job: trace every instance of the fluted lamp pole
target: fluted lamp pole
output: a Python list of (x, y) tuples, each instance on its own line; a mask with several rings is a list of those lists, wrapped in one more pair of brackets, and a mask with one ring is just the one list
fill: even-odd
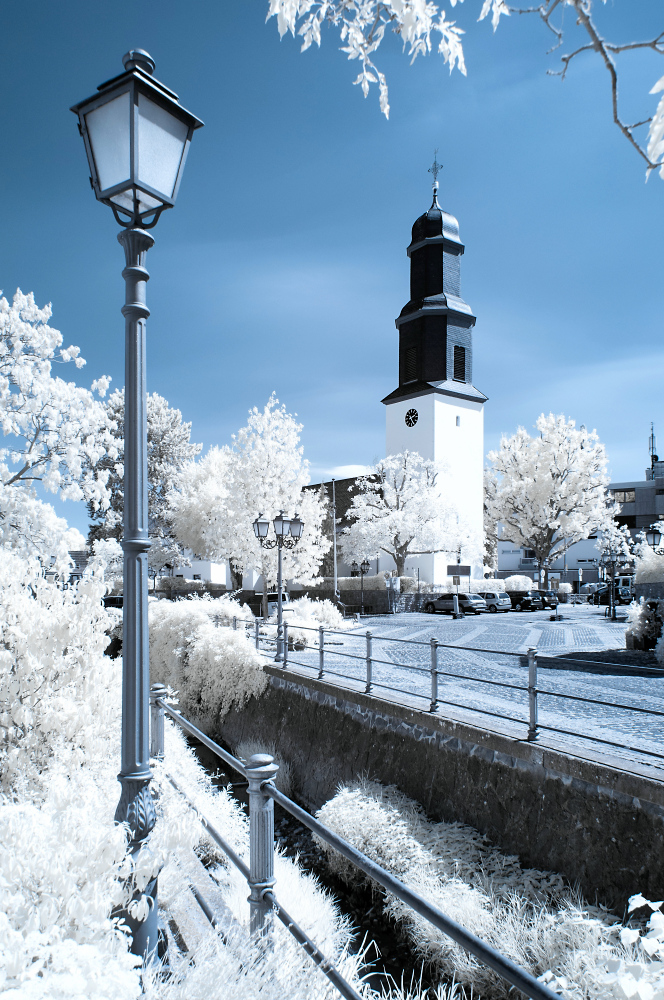
[[(136, 48), (123, 57), (124, 72), (98, 87), (98, 93), (71, 108), (77, 116), (89, 164), (91, 185), (98, 200), (110, 207), (122, 230), (117, 236), (124, 249), (126, 265), (122, 273), (125, 280), (126, 296), (122, 312), (125, 318), (124, 510), (122, 743), (120, 780), (122, 792), (115, 816), (117, 823), (126, 823), (130, 831), (130, 849), (133, 859), (145, 845), (156, 818), (149, 786), (152, 776), (149, 759), (148, 550), (146, 371), (146, 285), (149, 275), (145, 267), (145, 255), (155, 242), (147, 230), (154, 227), (163, 211), (174, 206), (193, 131), (204, 124), (179, 104), (177, 95), (154, 78), (155, 63), (147, 52)], [(132, 952), (151, 962), (157, 957), (158, 927), (157, 882), (156, 876), (142, 892), (135, 891), (134, 901), (144, 904), (121, 911), (132, 935)], [(143, 915), (147, 909), (147, 919), (136, 919), (130, 911)]]

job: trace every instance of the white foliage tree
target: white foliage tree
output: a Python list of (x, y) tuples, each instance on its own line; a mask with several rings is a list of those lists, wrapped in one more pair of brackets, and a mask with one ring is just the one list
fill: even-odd
[(611, 531), (616, 507), (607, 494), (609, 479), (606, 472), (607, 460), (605, 450), (594, 431), (588, 432), (583, 425), (578, 431), (573, 420), (551, 414), (541, 414), (536, 423), (538, 434), (532, 438), (522, 426), (512, 437), (502, 437), (499, 450), (490, 452), (488, 457), (493, 464), (493, 474), (497, 479), (494, 495), (486, 501), (491, 503), (492, 521), (503, 525), (503, 536), (534, 551), (540, 570), (545, 570), (574, 543), (598, 531)]
[[(452, 71), (455, 67), (466, 76), (466, 70), (462, 42), (464, 31), (448, 18), (444, 5), (426, 0), (269, 0), (268, 19), (276, 16), (280, 37), (289, 32), (302, 38), (302, 52), (314, 43), (320, 47), (324, 25), (337, 29), (342, 44), (341, 51), (361, 64), (361, 71), (353, 83), (360, 85), (366, 98), (371, 84), (378, 83), (381, 111), (389, 117), (388, 89), (385, 76), (374, 63), (374, 57), (389, 28), (399, 37), (411, 61), (432, 51), (432, 38), (438, 38), (437, 50)], [(549, 51), (560, 48), (570, 33), (572, 37), (572, 50), (561, 55), (561, 67), (549, 74), (565, 77), (573, 60), (583, 53), (594, 53), (601, 59), (609, 81), (613, 122), (646, 163), (648, 172), (659, 167), (664, 178), (664, 96), (654, 114), (648, 110), (633, 124), (625, 120), (619, 108), (619, 80), (617, 58), (623, 53), (645, 50), (664, 56), (664, 30), (645, 40), (622, 39), (609, 41), (603, 36), (596, 19), (597, 0), (548, 0), (526, 5), (509, 3), (505, 0), (482, 0), (477, 5), (479, 22), (489, 17), (495, 32), (502, 18), (514, 14), (531, 14), (540, 18), (553, 44)], [(664, 76), (650, 90), (651, 95), (664, 91)], [(641, 141), (638, 130), (649, 125), (648, 136)], [(454, 8), (464, 0), (449, 0), (449, 7)]]
[(399, 576), (403, 576), (407, 559), (412, 556), (438, 552), (456, 552), (468, 539), (462, 520), (449, 499), (443, 474), (433, 462), (423, 459), (417, 452), (407, 452), (387, 457), (376, 465), (372, 473), (358, 480), (348, 515), (352, 522), (344, 531), (342, 545), (345, 559), (374, 558), (382, 553), (393, 557)]
[(213, 448), (200, 462), (187, 465), (169, 499), (170, 516), (179, 539), (196, 553), (205, 558), (230, 561), (237, 584), (243, 571), (252, 568), (261, 574), (269, 587), (275, 583), (277, 575), (277, 552), (261, 547), (253, 532), (253, 521), (260, 513), (272, 520), (282, 509), (291, 516), (298, 511), (305, 525), (301, 540), (293, 550), (283, 550), (283, 578), (307, 584), (315, 578), (329, 544), (321, 530), (326, 508), (317, 495), (303, 489), (309, 480), (308, 466), (299, 443), (302, 427), (273, 394), (262, 411), (255, 407), (250, 411), (248, 423), (238, 433), (231, 448)]
[(110, 420), (103, 403), (93, 395), (105, 396), (110, 379), (103, 377), (92, 383), (92, 391), (52, 375), (52, 365), (73, 362), (77, 369), (85, 364), (77, 347), (62, 348), (62, 334), (48, 325), (51, 307), (38, 308), (32, 295), (17, 290), (12, 303), (0, 296), (0, 419), (3, 435), (11, 440), (9, 446), (0, 449), (0, 538), (2, 545), (41, 557), (62, 556), (67, 524), (50, 506), (37, 499), (35, 483), (64, 500), (86, 500), (93, 510), (104, 510), (108, 505), (107, 472), (94, 470), (104, 455), (114, 457), (117, 453)]
[[(191, 422), (183, 422), (181, 410), (169, 406), (167, 400), (157, 393), (147, 394), (148, 497), (149, 536), (152, 544), (148, 554), (149, 567), (156, 572), (167, 566), (172, 567), (183, 559), (182, 547), (175, 536), (168, 518), (167, 497), (183, 467), (200, 453), (202, 445), (190, 442)], [(102, 456), (95, 469), (98, 475), (106, 475), (111, 502), (105, 511), (96, 510), (89, 504), (89, 514), (93, 522), (89, 534), (90, 543), (113, 538), (120, 541), (123, 533), (124, 479), (124, 389), (112, 393), (105, 405), (115, 440), (115, 456)]]

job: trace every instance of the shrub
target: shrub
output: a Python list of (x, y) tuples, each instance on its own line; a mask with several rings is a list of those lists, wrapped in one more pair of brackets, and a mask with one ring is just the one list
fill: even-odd
[(267, 678), (262, 669), (264, 659), (241, 628), (237, 630), (214, 623), (219, 604), (223, 604), (220, 614), (228, 619), (234, 602), (193, 598), (173, 602), (163, 601), (151, 602), (149, 612), (150, 630), (151, 682), (159, 681), (177, 692), (183, 713), (200, 721), (214, 721), (226, 715), (232, 706), (242, 707), (250, 697), (262, 694), (267, 684)]
[[(568, 997), (606, 997), (607, 963), (630, 963), (631, 957), (624, 938), (617, 939), (617, 920), (601, 908), (591, 906), (565, 885), (559, 874), (521, 867), (517, 857), (503, 855), (475, 830), (462, 824), (429, 822), (418, 805), (394, 788), (363, 781), (344, 786), (318, 813), (319, 819), (472, 932)], [(425, 921), (394, 896), (383, 895), (383, 910), (398, 922), (421, 956), (437, 968), (440, 975), (492, 997), (508, 997), (510, 986)], [(330, 867), (349, 884), (361, 877), (357, 870), (324, 843)], [(625, 1000), (615, 981), (615, 996)], [(656, 976), (654, 962), (649, 981)]]
[(517, 574), (506, 578), (504, 582), (506, 592), (522, 592), (532, 590), (534, 587), (534, 583), (532, 579), (526, 576)]

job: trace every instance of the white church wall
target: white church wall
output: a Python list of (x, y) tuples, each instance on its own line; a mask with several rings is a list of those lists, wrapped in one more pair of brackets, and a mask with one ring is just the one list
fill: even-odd
[[(454, 504), (469, 530), (474, 541), (462, 548), (462, 563), (471, 565), (471, 573), (474, 578), (482, 578), (483, 488), (484, 435), (483, 420), (483, 403), (431, 392), (414, 398), (395, 401), (386, 406), (386, 454), (397, 454), (410, 450), (443, 466)], [(434, 555), (420, 557), (420, 578), (426, 582), (445, 583), (447, 576), (447, 565), (455, 561), (456, 553), (439, 553)], [(417, 411), (417, 422), (409, 427), (405, 418), (409, 410)]]

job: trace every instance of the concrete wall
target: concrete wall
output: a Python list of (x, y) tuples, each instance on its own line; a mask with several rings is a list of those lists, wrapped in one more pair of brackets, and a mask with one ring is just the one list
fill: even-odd
[(392, 783), (421, 804), (431, 818), (470, 823), (506, 852), (517, 854), (525, 865), (554, 870), (579, 883), (587, 897), (617, 907), (620, 911), (631, 894), (641, 891), (648, 899), (661, 899), (664, 895), (664, 785), (646, 773), (633, 774), (620, 770), (620, 764), (578, 758), (524, 741), (517, 729), (511, 737), (386, 702), (375, 697), (336, 688), (326, 682), (296, 676), (275, 666), (269, 666), (270, 685), (260, 700), (253, 699), (241, 712), (232, 712), (221, 722), (217, 735), (233, 747), (244, 738), (259, 739), (275, 745), (293, 768), (297, 798), (313, 811), (333, 796), (339, 783), (365, 775), (386, 784)]

